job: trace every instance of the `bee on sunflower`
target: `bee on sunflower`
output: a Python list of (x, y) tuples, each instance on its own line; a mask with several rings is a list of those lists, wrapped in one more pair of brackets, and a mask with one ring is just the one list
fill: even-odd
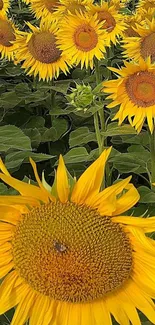
[(34, 27), (31, 23), (27, 23), (32, 32), (20, 32), (17, 34), (17, 38), (15, 43), (17, 48), (15, 59), (16, 63), (22, 62), (22, 67), (28, 75), (34, 75), (34, 77), (39, 76), (39, 80), (42, 79), (47, 81), (58, 77), (61, 70), (65, 75), (68, 71), (68, 66), (70, 63), (68, 59), (57, 46), (56, 39), (57, 30), (58, 28), (56, 23), (50, 24), (50, 22), (42, 20), (39, 27)]
[(41, 181), (38, 175), (35, 162), (30, 159), (38, 185), (32, 185), (18, 180), (12, 177), (1, 160), (0, 165), (1, 170), (0, 179), (18, 191), (20, 195), (12, 196), (0, 196), (0, 250), (1, 254), (0, 261), (0, 276), (3, 280), (0, 287), (0, 314), (4, 313), (9, 309), (16, 306), (11, 325), (22, 325), (29, 319), (31, 325), (64, 324), (72, 325), (101, 324), (112, 325), (112, 315), (120, 325), (132, 323), (133, 325), (140, 324), (140, 320), (137, 309), (146, 315), (151, 322), (155, 323), (155, 311), (153, 299), (155, 295), (154, 265), (155, 259), (154, 241), (144, 234), (155, 231), (155, 217), (145, 218), (123, 215), (139, 200), (139, 195), (135, 187), (130, 182), (131, 176), (103, 190), (100, 189), (104, 175), (105, 165), (111, 150), (111, 148), (105, 150), (95, 162), (91, 164), (78, 180), (72, 179), (65, 166), (62, 156), (60, 156), (54, 184), (54, 188), (47, 184), (45, 180)]
[(151, 62), (150, 57), (145, 61), (141, 58), (138, 63), (132, 62), (128, 62), (124, 61), (125, 67), (120, 69), (112, 68), (108, 68), (112, 71), (117, 72), (115, 73), (121, 77), (115, 80), (111, 80), (103, 82), (103, 92), (111, 94), (107, 97), (113, 101), (108, 105), (109, 108), (113, 108), (119, 105), (121, 106), (113, 119), (119, 119), (119, 126), (127, 116), (131, 125), (139, 132), (140, 132), (144, 123), (145, 119), (147, 119), (148, 126), (151, 133), (152, 133), (154, 128), (155, 108), (155, 66)]

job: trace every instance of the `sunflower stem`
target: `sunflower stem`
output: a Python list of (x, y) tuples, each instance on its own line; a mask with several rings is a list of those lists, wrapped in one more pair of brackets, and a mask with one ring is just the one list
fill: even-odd
[(100, 132), (99, 123), (98, 113), (96, 111), (94, 114), (94, 124), (96, 136), (99, 150), (99, 156), (102, 152), (102, 140)]
[(155, 183), (155, 132), (154, 130), (152, 134), (150, 134), (150, 146), (151, 162), (151, 189), (152, 187), (152, 183)]

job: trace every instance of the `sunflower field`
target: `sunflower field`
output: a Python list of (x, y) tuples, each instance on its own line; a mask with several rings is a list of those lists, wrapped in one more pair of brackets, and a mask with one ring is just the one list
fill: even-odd
[(0, 325), (155, 325), (155, 0), (0, 0)]

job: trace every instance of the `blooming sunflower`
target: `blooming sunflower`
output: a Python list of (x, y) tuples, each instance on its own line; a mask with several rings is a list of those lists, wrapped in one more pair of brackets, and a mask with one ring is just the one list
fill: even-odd
[(14, 55), (14, 52), (16, 48), (16, 45), (12, 43), (16, 38), (15, 33), (16, 35), (17, 30), (15, 28), (14, 24), (4, 15), (0, 13), (0, 48), (1, 58), (7, 58), (8, 60), (12, 60)]
[(151, 134), (153, 131), (154, 125), (153, 123), (155, 115), (155, 66), (151, 64), (149, 57), (145, 62), (143, 59), (139, 59), (139, 63), (129, 62), (124, 62), (125, 66), (121, 69), (112, 68), (108, 68), (121, 76), (117, 79), (103, 82), (104, 89), (103, 87), (104, 92), (112, 94), (107, 97), (113, 100), (108, 106), (110, 108), (116, 107), (117, 105), (121, 105), (119, 110), (113, 119), (119, 119), (119, 126), (127, 116), (131, 125), (134, 126), (137, 131), (140, 132), (146, 117)]
[(10, 0), (0, 0), (0, 13), (2, 14), (6, 14), (6, 13), (8, 10), (10, 6)]
[(76, 12), (76, 15), (70, 14), (67, 15), (62, 22), (58, 31), (58, 43), (59, 47), (63, 52), (71, 61), (74, 64), (79, 64), (81, 61), (81, 69), (85, 63), (86, 69), (90, 65), (91, 68), (93, 68), (93, 58), (95, 57), (99, 60), (104, 57), (105, 47), (104, 40), (105, 42), (106, 33), (102, 28), (102, 24), (99, 23), (96, 15), (92, 16), (93, 15), (84, 14)]
[(101, 5), (92, 5), (92, 7), (90, 13), (93, 14), (97, 14), (97, 18), (102, 25), (102, 28), (106, 30), (107, 31), (106, 40), (106, 46), (110, 46), (111, 42), (115, 44), (116, 44), (118, 38), (123, 35), (123, 31), (126, 29), (123, 16), (117, 11), (115, 6), (109, 6), (106, 2)]
[(60, 17), (65, 15), (69, 12), (68, 11), (73, 14), (76, 14), (76, 12), (83, 12), (83, 13), (87, 11), (90, 7), (90, 4), (91, 6), (93, 0), (60, 0), (61, 6), (60, 4), (57, 10), (57, 14), (61, 15), (60, 16)]
[(50, 21), (57, 17), (57, 9), (58, 9), (60, 4), (60, 0), (30, 0), (30, 8), (35, 15), (37, 19), (43, 18), (48, 20)]
[(47, 80), (47, 81), (55, 77), (57, 78), (61, 69), (65, 75), (68, 70), (68, 67), (66, 63), (67, 61), (69, 65), (69, 62), (66, 57), (62, 52), (56, 45), (56, 37), (57, 27), (55, 23), (51, 24), (46, 21), (41, 21), (39, 28), (34, 26), (29, 23), (26, 23), (32, 31), (31, 33), (25, 32), (19, 32), (17, 35), (16, 46), (17, 44), (16, 58), (16, 62), (24, 61), (22, 64), (22, 68), (24, 68), (28, 75), (35, 75), (33, 76), (39, 75), (39, 79)]
[(139, 36), (140, 37), (128, 37), (123, 39), (124, 44), (123, 46), (125, 50), (124, 53), (126, 57), (129, 57), (135, 60), (139, 60), (141, 58), (146, 59), (149, 55), (153, 63), (155, 60), (155, 45), (154, 47), (155, 41), (155, 18), (154, 18), (150, 21), (146, 19), (147, 24), (143, 26), (137, 25), (137, 29), (136, 27), (135, 30)]
[(153, 0), (139, 0), (137, 8), (144, 8), (142, 9), (149, 10), (147, 9), (151, 8), (155, 7), (155, 1)]
[(137, 25), (141, 25), (140, 26), (145, 24), (144, 17), (142, 17), (142, 12), (141, 14), (138, 12), (133, 13), (135, 14), (130, 15), (126, 15), (124, 16), (124, 20), (127, 26), (127, 27), (124, 32), (124, 37), (125, 35), (124, 39), (126, 39), (126, 37), (138, 37), (140, 36), (137, 31)]
[(0, 288), (0, 314), (4, 313), (9, 309), (16, 306), (11, 325), (23, 325), (29, 318), (31, 325), (65, 324), (70, 325), (103, 324), (112, 325), (111, 315), (113, 315), (118, 323), (122, 325), (129, 324), (129, 320), (134, 325), (141, 324), (136, 308), (143, 312), (151, 321), (155, 323), (155, 310), (152, 298), (155, 298), (155, 260), (154, 241), (144, 235), (155, 229), (155, 217), (146, 219), (133, 217), (119, 216), (135, 204), (139, 198), (138, 192), (130, 182), (131, 176), (118, 183), (100, 191), (106, 161), (110, 152), (108, 148), (101, 155), (83, 174), (77, 181), (71, 179), (65, 167), (62, 156), (60, 156), (54, 187), (50, 188), (45, 182), (40, 182), (35, 163), (31, 160), (38, 186), (25, 183), (16, 179), (11, 176), (1, 161), (0, 166), (1, 170), (0, 177), (3, 181), (18, 191), (21, 195), (13, 196), (0, 196), (0, 250), (1, 254), (0, 261), (0, 277), (4, 278)]

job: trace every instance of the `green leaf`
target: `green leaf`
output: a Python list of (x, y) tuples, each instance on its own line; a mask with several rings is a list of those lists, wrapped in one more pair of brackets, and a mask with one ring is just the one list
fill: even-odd
[(41, 135), (37, 128), (32, 129), (32, 128), (30, 129), (24, 129), (25, 136), (26, 134), (31, 140), (31, 144), (33, 148), (37, 148), (39, 145), (41, 141)]
[(74, 163), (83, 162), (89, 161), (89, 155), (86, 149), (87, 148), (81, 147), (77, 147), (79, 148), (72, 148), (68, 153), (63, 156), (64, 160), (66, 164)]
[(55, 119), (52, 123), (53, 126), (49, 129), (48, 129), (43, 133), (41, 142), (53, 141), (54, 142), (61, 138), (64, 134), (66, 134), (68, 128), (68, 124), (67, 120), (63, 119)]
[(142, 160), (137, 158), (135, 160), (135, 155), (133, 155), (130, 153), (122, 153), (122, 154), (115, 156), (109, 160), (112, 162), (113, 162), (114, 168), (115, 168), (121, 173), (129, 173), (133, 172), (137, 174), (145, 173), (147, 172), (146, 165), (145, 161)]
[(107, 137), (108, 136), (115, 136), (119, 135), (132, 134), (136, 134), (136, 132), (134, 128), (132, 126), (128, 125), (124, 125), (118, 126), (118, 123), (114, 122), (112, 123), (110, 123), (107, 128), (106, 132), (102, 132), (103, 135)]
[(16, 106), (21, 102), (21, 98), (18, 98), (16, 93), (14, 92), (16, 91), (12, 91), (8, 92), (1, 94), (0, 103), (0, 107), (2, 107), (6, 109), (10, 109), (15, 107)]
[(155, 192), (148, 188), (149, 187), (144, 186), (140, 186), (138, 189), (140, 196), (140, 201), (138, 202), (143, 203), (155, 203)]
[(10, 149), (29, 150), (31, 150), (31, 142), (28, 136), (25, 135), (22, 130), (13, 125), (6, 125), (0, 127), (0, 151), (7, 151)]
[(92, 141), (95, 141), (96, 143), (96, 137), (95, 132), (90, 132), (89, 128), (87, 127), (81, 127), (77, 129), (76, 130), (71, 132), (70, 135), (69, 140), (69, 144), (70, 148), (74, 147), (75, 146), (86, 144)]
[(21, 152), (17, 152), (9, 153), (6, 157), (5, 163), (7, 168), (10, 169), (15, 168), (19, 166), (24, 162), (28, 163), (29, 161), (29, 157), (30, 157), (36, 162), (45, 161), (43, 160), (48, 160), (54, 157), (54, 156), (46, 154), (40, 153), (36, 153), (28, 151), (25, 151)]

